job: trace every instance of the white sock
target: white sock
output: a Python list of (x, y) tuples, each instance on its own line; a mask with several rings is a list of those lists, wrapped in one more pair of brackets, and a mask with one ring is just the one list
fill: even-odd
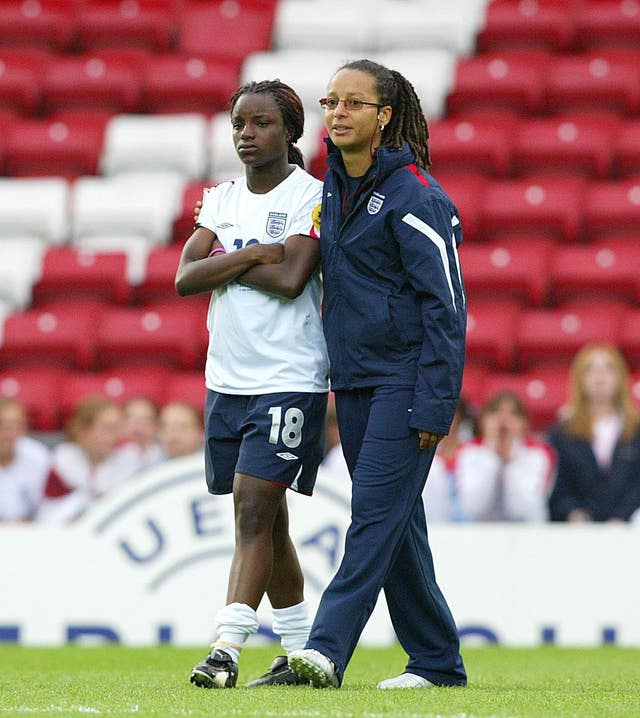
[(305, 647), (309, 634), (312, 622), (312, 618), (308, 603), (304, 601), (296, 605), (284, 608), (277, 609), (273, 609), (273, 632), (280, 636), (283, 648), (287, 654), (291, 651), (301, 649)]
[(239, 659), (241, 649), (250, 635), (257, 632), (259, 625), (255, 610), (246, 604), (236, 603), (231, 603), (219, 610), (215, 618), (216, 628), (218, 637), (212, 647), (224, 650), (237, 663)]

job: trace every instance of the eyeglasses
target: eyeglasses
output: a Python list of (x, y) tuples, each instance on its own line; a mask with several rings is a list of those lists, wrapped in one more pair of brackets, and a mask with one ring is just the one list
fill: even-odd
[(340, 102), (342, 102), (345, 109), (349, 111), (355, 111), (360, 110), (365, 106), (371, 106), (379, 108), (384, 107), (381, 104), (362, 100), (357, 98), (348, 98), (344, 99), (332, 98), (322, 98), (318, 102), (324, 110), (336, 110)]

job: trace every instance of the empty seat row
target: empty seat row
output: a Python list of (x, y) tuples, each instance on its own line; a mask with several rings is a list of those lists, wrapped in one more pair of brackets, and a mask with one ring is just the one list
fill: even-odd
[(604, 296), (631, 304), (640, 304), (640, 247), (637, 236), (631, 234), (626, 238), (582, 245), (575, 243), (564, 245), (533, 238), (506, 242), (466, 243), (461, 246), (460, 253), (463, 266), (466, 289), (470, 302), (500, 297), (531, 306), (555, 305), (577, 298), (593, 300)]
[[(581, 245), (576, 243), (564, 245), (533, 238), (508, 242), (464, 243), (460, 251), (468, 298), (471, 303), (500, 297), (524, 306), (554, 306), (576, 299), (596, 300), (604, 296), (632, 305), (640, 305), (640, 247), (635, 235), (627, 238)], [(22, 309), (30, 305), (38, 306), (59, 298), (100, 300), (116, 304), (140, 304), (175, 297), (174, 280), (181, 253), (181, 243), (149, 249), (139, 260), (140, 266), (130, 266), (136, 257), (124, 249), (98, 250), (85, 247), (59, 246), (44, 248), (43, 244), (25, 239), (0, 241), (0, 296), (11, 308)]]
[(0, 346), (0, 364), (3, 368), (37, 366), (51, 366), (72, 369), (103, 369), (116, 366), (162, 366), (185, 370), (201, 368), (204, 364), (208, 339), (206, 327), (206, 303), (199, 298), (192, 297), (166, 302), (157, 302), (138, 307), (116, 307), (86, 300), (53, 302), (43, 306), (9, 314), (4, 321)]
[(470, 362), (483, 364), (494, 369), (505, 370), (567, 366), (580, 348), (588, 342), (613, 343), (621, 349), (632, 366), (640, 369), (640, 307), (604, 301), (574, 301), (555, 308), (532, 308), (498, 300), (469, 302), (468, 309), (467, 343)]
[(240, 78), (240, 64), (201, 55), (180, 53), (156, 55), (142, 51), (120, 50), (100, 50), (79, 55), (58, 55), (43, 51), (6, 48), (0, 48), (0, 108), (28, 115), (48, 114), (61, 110), (96, 110), (113, 112), (195, 112), (212, 113), (224, 109)]
[(18, 399), (28, 411), (30, 429), (38, 431), (49, 432), (61, 430), (77, 405), (83, 400), (93, 395), (101, 395), (120, 403), (141, 396), (148, 397), (159, 406), (174, 401), (183, 401), (202, 409), (205, 391), (203, 370), (168, 370), (162, 367), (123, 367), (91, 372), (73, 370), (56, 367), (17, 367), (0, 368), (0, 397)]
[(640, 222), (640, 177), (614, 181), (588, 181), (571, 175), (559, 176), (542, 175), (525, 178), (490, 180), (484, 176), (439, 172), (436, 167), (433, 174), (454, 200), (461, 214), (465, 236), (469, 240), (489, 241), (493, 240), (508, 241), (518, 238), (543, 239), (565, 242), (608, 240), (636, 235)]
[[(192, 227), (194, 200), (201, 197), (203, 187), (214, 183), (206, 180), (187, 181), (176, 172), (131, 172), (108, 177), (84, 176), (72, 183), (60, 178), (0, 179), (0, 243), (4, 239), (36, 238), (47, 244), (73, 243), (105, 250), (123, 244), (124, 239), (131, 239), (131, 244), (154, 245), (186, 240)], [(544, 176), (513, 180), (489, 180), (480, 175), (434, 173), (436, 178), (453, 198), (461, 214), (465, 236), (468, 241), (510, 241), (518, 238), (541, 239), (564, 242), (611, 240), (636, 235), (640, 220), (640, 177), (613, 181), (588, 181), (574, 177), (552, 177)]]
[[(48, 47), (67, 52), (106, 47), (143, 47), (157, 51), (182, 50), (235, 58), (240, 58), (252, 49), (310, 47), (321, 37), (325, 46), (359, 53), (399, 47), (443, 46), (467, 54), (473, 49), (476, 33), (483, 23), (486, 0), (451, 0), (446, 7), (433, 0), (377, 0), (372, 8), (371, 0), (353, 0), (347, 4), (333, 0), (247, 0), (238, 3), (228, 0), (59, 0), (7, 0), (0, 10), (0, 44), (15, 44)], [(334, 21), (338, 13), (341, 19), (339, 25)]]
[(542, 50), (498, 50), (460, 59), (457, 65), (453, 87), (447, 99), (447, 112), (452, 115), (485, 112), (510, 111), (525, 115), (549, 114), (580, 111), (592, 113), (596, 111), (613, 111), (632, 116), (640, 110), (640, 50), (636, 48), (627, 50), (607, 50), (578, 53), (553, 53)]
[(205, 54), (239, 62), (248, 51), (268, 48), (271, 40), (276, 0), (245, 0), (238, 2), (227, 0), (64, 0), (5, 0), (0, 8), (0, 46), (24, 46), (45, 48), (67, 53), (90, 50), (103, 47), (116, 48), (143, 48), (155, 51), (178, 51)]
[(636, 0), (494, 0), (487, 7), (485, 24), (477, 36), (477, 48), (481, 50), (520, 47), (535, 47), (559, 50), (603, 48), (637, 47), (640, 43), (640, 12)]
[(7, 312), (45, 304), (60, 298), (96, 300), (117, 304), (142, 304), (175, 297), (174, 280), (181, 252), (180, 243), (152, 248), (144, 243), (131, 245), (132, 238), (124, 238), (120, 245), (115, 240), (109, 243), (109, 247), (81, 246), (46, 246), (36, 240), (25, 238), (13, 240), (0, 240), (0, 299), (6, 307)]
[(435, 170), (447, 172), (455, 171), (480, 172), (491, 176), (520, 177), (535, 174), (571, 173), (596, 178), (636, 176), (640, 171), (640, 119), (622, 118), (615, 114), (600, 114), (592, 116), (584, 114), (562, 114), (552, 117), (520, 117), (516, 115), (475, 115), (447, 118), (429, 124), (431, 157)]

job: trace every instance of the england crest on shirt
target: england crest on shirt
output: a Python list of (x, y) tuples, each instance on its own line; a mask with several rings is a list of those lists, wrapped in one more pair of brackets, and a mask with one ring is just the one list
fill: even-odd
[(385, 196), (374, 192), (370, 198), (367, 206), (367, 210), (369, 214), (374, 215), (378, 213), (382, 207)]
[(286, 224), (287, 214), (278, 212), (269, 212), (267, 221), (266, 230), (269, 237), (274, 238), (280, 237), (284, 233)]

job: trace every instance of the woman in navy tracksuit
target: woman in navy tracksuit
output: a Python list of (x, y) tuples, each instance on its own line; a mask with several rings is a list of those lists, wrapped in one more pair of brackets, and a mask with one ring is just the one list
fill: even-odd
[(342, 445), (352, 478), (352, 521), (347, 533), (344, 557), (336, 575), (323, 594), (307, 647), (288, 656), (291, 668), (318, 687), (340, 685), (345, 670), (382, 587), (397, 636), (410, 658), (404, 674), (381, 682), (379, 688), (403, 688), (466, 684), (455, 623), (435, 579), (421, 495), (438, 441), (449, 431), (460, 391), (463, 370), (466, 317), (464, 292), (457, 251), (462, 235), (458, 212), (443, 190), (425, 170), (429, 166), (427, 129), (414, 88), (398, 73), (365, 59), (344, 65), (332, 78), (323, 104), (329, 136), (329, 166), (322, 203), (321, 248), (324, 288), (323, 318)]

